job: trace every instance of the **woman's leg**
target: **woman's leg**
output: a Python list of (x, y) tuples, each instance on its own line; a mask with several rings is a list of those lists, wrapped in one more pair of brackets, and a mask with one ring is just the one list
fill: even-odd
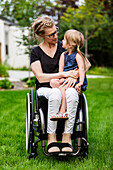
[[(48, 145), (53, 142), (56, 142), (56, 136), (55, 132), (56, 134), (57, 121), (51, 121), (50, 119), (52, 115), (56, 115), (57, 112), (58, 114), (61, 102), (62, 95), (61, 94), (60, 90), (57, 88), (51, 88), (41, 87), (43, 88), (39, 88), (37, 91), (39, 96), (43, 96), (48, 99), (48, 116), (47, 125), (48, 141)], [(53, 147), (49, 149), (49, 152), (56, 152), (60, 151), (58, 147)]]
[[(66, 96), (67, 106), (67, 110), (69, 119), (65, 121), (65, 127), (63, 136), (62, 141), (62, 143), (67, 143), (71, 144), (71, 135), (73, 132), (73, 128), (75, 121), (77, 109), (79, 99), (78, 92), (77, 93), (76, 89), (72, 88), (68, 88), (66, 91)], [(73, 150), (70, 148), (66, 147), (61, 150), (63, 151), (67, 151), (71, 152)]]

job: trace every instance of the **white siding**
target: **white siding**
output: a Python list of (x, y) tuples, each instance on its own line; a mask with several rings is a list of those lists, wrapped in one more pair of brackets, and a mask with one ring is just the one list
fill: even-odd
[(4, 23), (1, 19), (0, 22), (0, 38), (1, 46), (1, 50), (2, 62), (6, 61), (5, 60), (5, 40), (4, 27)]
[[(1, 51), (2, 61), (3, 63), (7, 63), (10, 66), (14, 68), (22, 68), (24, 66), (28, 67), (29, 65), (29, 60), (28, 55), (24, 54), (25, 52), (25, 46), (22, 45), (20, 46), (19, 47), (17, 41), (19, 40), (20, 41), (22, 36), (22, 32), (20, 27), (14, 26), (10, 26), (6, 24), (5, 23), (4, 21), (0, 20), (0, 41), (2, 45), (1, 47)], [(6, 55), (6, 45), (8, 45), (8, 55)]]

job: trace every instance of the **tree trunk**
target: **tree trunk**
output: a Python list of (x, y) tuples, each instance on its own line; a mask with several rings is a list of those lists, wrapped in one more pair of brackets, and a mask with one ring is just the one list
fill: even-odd
[(85, 56), (87, 59), (88, 55), (88, 38), (87, 40), (88, 31), (86, 27), (85, 32)]

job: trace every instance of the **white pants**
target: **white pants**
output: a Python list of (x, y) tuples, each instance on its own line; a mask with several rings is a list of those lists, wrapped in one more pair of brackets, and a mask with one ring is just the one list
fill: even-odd
[[(57, 121), (52, 121), (50, 120), (51, 116), (57, 115), (55, 114), (59, 112), (59, 110), (61, 103), (62, 96), (60, 90), (57, 88), (50, 88), (46, 87), (42, 87), (37, 90), (38, 94), (38, 96), (43, 96), (48, 99), (48, 116), (47, 129), (47, 133), (52, 134), (56, 133)], [(79, 98), (78, 95), (78, 91), (77, 93), (76, 89), (72, 88), (68, 88), (66, 91), (66, 95), (67, 111), (69, 119), (65, 121), (65, 126), (64, 133), (71, 133), (72, 135), (73, 129), (73, 128), (75, 120), (76, 114), (78, 103)]]

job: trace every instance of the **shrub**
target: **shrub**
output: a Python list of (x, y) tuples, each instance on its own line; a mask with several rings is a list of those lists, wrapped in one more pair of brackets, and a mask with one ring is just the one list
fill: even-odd
[(35, 85), (35, 79), (30, 79), (32, 80), (27, 80), (27, 83), (26, 83), (28, 87), (34, 87)]
[(34, 76), (32, 77), (31, 78), (29, 81), (28, 77), (23, 79), (21, 80), (27, 83), (25, 84), (29, 87), (34, 87), (35, 85), (36, 77)]
[(0, 64), (0, 77), (7, 77), (8, 75), (6, 68), (4, 65)]
[(14, 84), (7, 79), (3, 79), (5, 80), (0, 80), (0, 90), (2, 88), (9, 89), (14, 88)]

